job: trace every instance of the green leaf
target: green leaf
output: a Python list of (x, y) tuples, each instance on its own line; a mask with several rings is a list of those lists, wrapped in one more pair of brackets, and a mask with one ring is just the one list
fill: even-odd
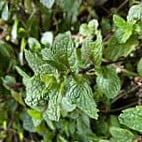
[(142, 122), (141, 124), (142, 120), (142, 106), (135, 106), (137, 107), (130, 108), (123, 110), (121, 114), (119, 116), (119, 122), (124, 125), (128, 127), (141, 133), (142, 133)]
[(83, 40), (83, 44), (81, 50), (81, 59), (80, 57), (79, 62), (83, 62), (81, 63), (85, 65), (82, 66), (86, 66), (88, 63), (92, 63), (93, 62), (95, 64), (96, 68), (101, 65), (102, 59), (102, 51), (103, 49), (102, 36), (100, 31), (96, 31), (96, 41), (94, 41), (87, 39), (84, 41)]
[(118, 29), (117, 29), (115, 35), (119, 42), (120, 43), (124, 43), (129, 39), (132, 34), (133, 29), (133, 25), (125, 21), (124, 19), (117, 15), (114, 15), (113, 17), (113, 21), (117, 28), (118, 27)]
[(128, 14), (127, 19), (129, 22), (136, 23), (137, 21), (142, 19), (142, 4), (140, 3), (141, 4), (134, 5), (130, 8)]
[(121, 17), (117, 15), (113, 15), (113, 21), (116, 27), (117, 26), (119, 28), (124, 28), (127, 22)]
[(22, 112), (20, 115), (20, 117), (23, 122), (23, 128), (28, 131), (31, 132), (35, 132), (35, 128), (31, 117), (25, 112)]
[(93, 98), (93, 94), (91, 89), (88, 83), (84, 81), (83, 81), (79, 83), (78, 83), (74, 81), (73, 80), (70, 84), (70, 87), (68, 91), (67, 92), (66, 96), (68, 99), (72, 104), (76, 104), (76, 106), (84, 112), (90, 117), (96, 119), (98, 118), (98, 113), (97, 115), (98, 109), (96, 108), (96, 104), (94, 99)]
[(141, 77), (142, 75), (142, 58), (141, 58), (138, 63), (137, 66), (137, 71)]
[(48, 93), (43, 92), (45, 91), (45, 85), (44, 83), (40, 81), (40, 77), (38, 76), (34, 76), (28, 80), (25, 85), (26, 85), (26, 96), (25, 101), (27, 105), (34, 109), (40, 109), (44, 107), (45, 107), (46, 104), (48, 99)]
[(48, 119), (55, 121), (59, 121), (60, 117), (60, 100), (61, 102), (59, 94), (57, 91), (58, 90), (52, 90), (52, 91), (49, 96), (48, 108), (46, 110), (45, 112), (44, 110), (43, 117), (45, 120)]
[(62, 68), (63, 71), (65, 67), (65, 70), (68, 69), (73, 62), (72, 60), (73, 60), (74, 43), (71, 37), (71, 36), (70, 32), (65, 32), (67, 33), (59, 34), (55, 37), (55, 38), (52, 50), (53, 54), (52, 52), (53, 56), (53, 60), (57, 62), (55, 63), (58, 64), (58, 69), (60, 65)]
[(74, 45), (74, 43), (71, 37), (71, 36), (70, 32), (65, 32), (67, 33), (59, 34), (55, 37), (53, 48), (53, 52), (55, 55), (55, 56), (59, 58), (59, 59), (65, 56), (66, 58), (71, 56), (73, 51)]
[(137, 47), (138, 43), (138, 41), (136, 37), (131, 37), (131, 38), (127, 40), (127, 42), (122, 44), (121, 42), (121, 44), (117, 41), (116, 37), (113, 36), (108, 42), (108, 47), (104, 50), (104, 54), (106, 58), (114, 61), (118, 59), (120, 57), (124, 57), (122, 56), (126, 57)]
[(39, 42), (36, 38), (30, 37), (28, 39), (28, 43), (31, 50), (33, 51), (37, 51), (42, 48), (41, 47), (41, 46)]
[(12, 90), (11, 93), (13, 98), (20, 104), (24, 106), (25, 106), (24, 102), (22, 98), (22, 94)]
[(113, 68), (109, 67), (104, 67), (102, 71), (102, 73), (98, 74), (97, 77), (96, 81), (97, 83), (98, 88), (106, 97), (111, 99), (115, 97), (119, 94), (120, 89), (121, 85), (120, 87), (120, 81), (118, 76), (116, 72)]
[(40, 112), (36, 110), (30, 109), (27, 110), (27, 111), (30, 116), (35, 119), (42, 119), (42, 116)]
[(111, 136), (112, 134), (111, 142), (130, 142), (134, 141), (135, 137), (133, 134), (133, 132), (132, 134), (129, 130), (120, 128), (118, 127), (111, 127), (110, 130)]
[(62, 100), (62, 109), (67, 112), (71, 112), (72, 111), (76, 108), (76, 105), (75, 104), (71, 104), (67, 97), (63, 97)]
[(25, 51), (25, 57), (29, 65), (34, 72), (35, 74), (42, 73), (51, 73), (55, 70), (50, 66), (43, 60), (42, 61), (41, 55), (40, 57), (37, 53), (26, 50)]
[(1, 55), (7, 58), (11, 58), (11, 55), (15, 56), (14, 55), (13, 47), (9, 44), (8, 43), (3, 41), (4, 40), (0, 40), (0, 54), (3, 54)]
[(91, 20), (88, 24), (83, 24), (80, 26), (79, 33), (84, 36), (91, 37), (93, 37), (94, 36), (96, 31), (97, 31), (98, 25), (98, 21), (94, 19), (95, 20)]
[(40, 0), (40, 1), (45, 7), (49, 9), (52, 8), (53, 4), (54, 4), (55, 0)]
[(23, 71), (22, 69), (17, 66), (15, 67), (17, 71), (23, 78), (23, 83), (25, 86), (30, 79), (30, 76)]

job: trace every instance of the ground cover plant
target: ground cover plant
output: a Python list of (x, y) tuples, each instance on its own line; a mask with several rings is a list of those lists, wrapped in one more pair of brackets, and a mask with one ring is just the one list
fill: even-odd
[(142, 142), (142, 58), (142, 5), (141, 1), (129, 0), (96, 1), (92, 0), (26, 0), (0, 0), (0, 141), (3, 142), (99, 142)]

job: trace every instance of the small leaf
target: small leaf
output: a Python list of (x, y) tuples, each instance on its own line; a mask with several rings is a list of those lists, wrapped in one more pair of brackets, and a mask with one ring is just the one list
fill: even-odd
[(79, 31), (80, 34), (84, 36), (91, 37), (92, 38), (95, 34), (96, 30), (97, 32), (98, 25), (98, 21), (94, 19), (95, 20), (91, 20), (87, 25), (86, 23), (81, 25)]
[(35, 119), (42, 119), (42, 116), (40, 112), (36, 110), (31, 109), (27, 109), (29, 110), (27, 111), (30, 116)]
[(113, 21), (116, 27), (117, 26), (119, 28), (123, 29), (125, 27), (127, 23), (123, 18), (117, 15), (113, 15)]
[(111, 138), (111, 142), (130, 142), (134, 141), (135, 137), (133, 134), (133, 132), (132, 134), (129, 130), (120, 128), (118, 127), (111, 127), (110, 130), (110, 132), (113, 138)]
[(74, 81), (73, 80), (70, 84), (70, 88), (66, 95), (66, 96), (68, 99), (72, 104), (76, 104), (77, 107), (83, 111), (89, 116), (92, 118), (97, 119), (98, 117), (98, 113), (97, 115), (98, 109), (97, 110), (96, 105), (95, 100), (94, 100), (92, 95), (93, 95), (92, 91), (88, 83), (84, 81), (85, 82), (78, 83)]
[(52, 8), (53, 4), (54, 4), (55, 0), (40, 0), (40, 1), (45, 7), (49, 9)]
[(41, 46), (37, 39), (33, 38), (34, 37), (29, 37), (28, 39), (28, 43), (31, 50), (35, 51), (39, 51), (37, 50), (41, 49)]
[(102, 73), (98, 75), (96, 80), (97, 84), (97, 85), (99, 89), (106, 97), (111, 99), (112, 98), (116, 97), (119, 93), (121, 85), (120, 87), (120, 81), (118, 76), (116, 72), (113, 68), (107, 67), (103, 69)]
[(122, 18), (120, 16), (114, 15), (113, 18), (114, 23), (116, 26), (117, 27), (118, 27), (115, 33), (115, 35), (119, 43), (124, 43), (129, 39), (132, 34), (133, 29), (133, 25), (132, 24), (127, 22)]
[(22, 98), (22, 94), (14, 91), (11, 91), (12, 96), (17, 102), (23, 106), (25, 106), (24, 102)]
[(137, 66), (137, 71), (141, 77), (142, 75), (142, 58), (141, 58), (138, 63)]
[(136, 23), (137, 21), (142, 19), (142, 4), (141, 3), (137, 5), (133, 5), (130, 9), (128, 13), (127, 19), (129, 22)]
[(142, 106), (135, 106), (137, 107), (130, 108), (123, 110), (121, 114), (119, 116), (119, 122), (124, 125), (128, 127), (141, 133), (142, 133), (142, 122), (141, 124), (142, 120)]

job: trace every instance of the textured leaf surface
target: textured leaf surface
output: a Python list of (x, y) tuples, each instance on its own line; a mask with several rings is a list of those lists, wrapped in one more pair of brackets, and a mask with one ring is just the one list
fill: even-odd
[(59, 94), (56, 89), (55, 91), (54, 89), (53, 93), (52, 91), (49, 97), (49, 101), (47, 110), (43, 113), (43, 117), (45, 120), (48, 119), (56, 121), (59, 121), (60, 117), (60, 101)]
[(65, 70), (69, 68), (72, 63), (74, 64), (74, 57), (73, 55), (74, 51), (73, 53), (74, 49), (74, 43), (71, 37), (71, 36), (70, 32), (65, 32), (67, 33), (59, 34), (57, 35), (54, 42), (52, 50), (53, 54), (53, 58), (54, 56), (53, 60), (55, 61), (54, 64), (56, 63), (56, 66), (58, 66), (57, 68), (61, 70), (62, 67), (62, 70)]
[(37, 76), (32, 77), (27, 83), (26, 86), (26, 96), (25, 100), (26, 104), (30, 106), (32, 108), (40, 108), (44, 107), (47, 102), (48, 98), (48, 97), (47, 93), (46, 95), (44, 91), (45, 87), (45, 84), (42, 82), (41, 82), (39, 77)]
[(54, 52), (56, 56), (61, 57), (61, 58), (65, 56), (66, 58), (71, 56), (72, 52), (73, 52), (74, 44), (72, 39), (71, 38), (71, 34), (68, 32), (67, 32), (63, 34), (58, 34), (55, 39), (53, 47), (53, 54)]
[(137, 70), (140, 76), (142, 76), (142, 58), (141, 58), (138, 63), (137, 66)]
[(141, 3), (137, 5), (133, 5), (130, 9), (128, 13), (127, 19), (129, 22), (136, 23), (136, 21), (141, 20), (142, 18), (142, 4)]
[(101, 66), (100, 65), (102, 61), (102, 54), (103, 46), (101, 33), (100, 31), (96, 31), (96, 40), (94, 41), (90, 40), (92, 39), (87, 39), (83, 41), (83, 44), (81, 50), (81, 57), (79, 61), (83, 60), (84, 64), (86, 63), (87, 65), (89, 61), (90, 62), (95, 62), (93, 63), (97, 66)]
[(130, 142), (134, 141), (135, 136), (129, 131), (129, 130), (116, 127), (111, 127), (110, 130), (111, 136), (112, 134), (111, 142)]
[(95, 20), (91, 20), (88, 24), (83, 24), (80, 26), (79, 33), (84, 36), (91, 37), (93, 37), (96, 31), (97, 31), (98, 25), (98, 21), (94, 19)]
[(137, 106), (133, 108), (130, 108), (123, 110), (121, 114), (119, 115), (119, 119), (120, 123), (128, 127), (141, 133), (142, 133), (142, 122), (141, 124), (142, 120), (142, 106)]
[(71, 102), (72, 104), (76, 104), (76, 106), (86, 113), (86, 114), (92, 118), (97, 119), (98, 117), (98, 113), (97, 115), (98, 109), (97, 111), (95, 100), (93, 98), (92, 94), (93, 94), (91, 89), (88, 83), (86, 82), (76, 83), (78, 82), (72, 81), (70, 85), (71, 86), (69, 90), (66, 95), (67, 95), (67, 97)]
[(33, 53), (30, 51), (25, 50), (25, 56), (28, 63), (31, 68), (34, 72), (35, 74), (40, 73), (50, 73), (54, 70), (50, 67), (52, 66), (50, 66), (43, 60), (42, 59), (38, 54), (33, 52)]
[(96, 80), (97, 84), (98, 87), (101, 92), (108, 98), (112, 98), (116, 97), (119, 93), (121, 85), (120, 87), (120, 81), (118, 76), (116, 72), (113, 68), (107, 67), (108, 68), (104, 68), (104, 71), (103, 69), (102, 74), (98, 75)]

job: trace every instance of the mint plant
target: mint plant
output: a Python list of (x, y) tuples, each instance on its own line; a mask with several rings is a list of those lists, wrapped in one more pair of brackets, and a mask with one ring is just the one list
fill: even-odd
[[(111, 12), (107, 11), (108, 17), (102, 16), (97, 10), (101, 10), (102, 6), (97, 7), (94, 1), (86, 0), (87, 1), (78, 0), (80, 1), (71, 0), (67, 1), (63, 0), (45, 0), (35, 1), (31, 0), (7, 1), (0, 1), (0, 27), (2, 30), (0, 37), (0, 78), (0, 131), (0, 140), (8, 142), (15, 139), (20, 142), (32, 141), (47, 142), (117, 142), (129, 142), (140, 141), (142, 130), (141, 121), (142, 110), (141, 106), (142, 102), (141, 94), (142, 86), (142, 56), (141, 52), (142, 28), (141, 24), (142, 10), (142, 6), (141, 2), (129, 1), (130, 8), (127, 12), (121, 13), (121, 8), (126, 5), (127, 1), (124, 1), (118, 8), (113, 7)], [(107, 0), (105, 4), (112, 5)], [(113, 1), (116, 6), (119, 1)], [(10, 137), (7, 137), (9, 133)]]

